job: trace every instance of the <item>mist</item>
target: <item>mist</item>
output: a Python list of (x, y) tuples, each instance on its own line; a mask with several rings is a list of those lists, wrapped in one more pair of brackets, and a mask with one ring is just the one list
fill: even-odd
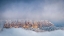
[[(25, 30), (21, 28), (12, 28), (10, 29), (4, 29), (1, 33), (0, 31), (0, 36), (60, 36), (64, 36), (64, 31), (60, 30), (58, 30), (50, 32), (37, 32), (29, 30)], [(3, 34), (4, 34), (5, 35), (3, 35)]]
[(48, 20), (52, 22), (54, 24), (59, 24), (64, 25), (64, 1), (62, 0), (39, 0), (41, 1), (36, 0), (30, 1), (25, 1), (20, 0), (16, 1), (0, 1), (0, 20), (19, 20), (17, 19), (26, 20)]

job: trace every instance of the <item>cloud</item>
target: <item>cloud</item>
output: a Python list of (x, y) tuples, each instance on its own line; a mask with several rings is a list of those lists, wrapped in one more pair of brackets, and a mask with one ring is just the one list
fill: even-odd
[[(58, 30), (50, 32), (42, 32), (40, 33), (28, 30), (25, 30), (21, 28), (13, 28), (9, 29), (4, 29), (1, 33), (0, 31), (0, 36), (60, 36), (64, 36), (64, 31), (60, 30)], [(3, 34), (4, 34), (5, 35), (3, 35)]]
[(62, 1), (58, 0), (60, 1), (53, 1), (50, 0), (46, 1), (35, 1), (29, 2), (31, 1), (25, 2), (21, 2), (23, 1), (17, 2), (12, 2), (8, 4), (5, 5), (6, 8), (5, 9), (4, 13), (2, 14), (4, 18), (9, 19), (23, 19), (36, 20), (50, 20), (54, 21), (52, 20), (57, 21), (64, 20), (64, 2), (63, 4), (64, 1), (60, 0)]
[(59, 2), (54, 2), (56, 3), (49, 4), (45, 4), (43, 12), (44, 12), (42, 15), (44, 18), (54, 20), (64, 20), (64, 14), (63, 16), (64, 10), (63, 12), (64, 9), (62, 9), (63, 7), (63, 3)]

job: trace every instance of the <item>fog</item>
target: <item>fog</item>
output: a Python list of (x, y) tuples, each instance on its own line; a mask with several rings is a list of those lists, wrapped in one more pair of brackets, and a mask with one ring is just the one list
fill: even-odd
[(48, 32), (35, 32), (30, 30), (26, 30), (21, 28), (13, 28), (9, 29), (4, 29), (1, 33), (0, 31), (0, 36), (64, 36), (64, 31), (63, 30), (59, 30)]
[[(25, 19), (32, 20), (49, 20), (56, 21), (60, 21), (64, 20), (64, 1), (60, 0), (57, 1), (53, 0), (52, 1), (50, 0), (46, 1), (45, 0), (41, 1), (3, 1), (1, 4), (1, 9), (0, 7), (1, 11), (2, 12), (4, 13), (1, 14), (1, 18), (8, 19), (24, 19), (27, 20)], [(4, 6), (4, 4), (5, 4), (5, 5)]]

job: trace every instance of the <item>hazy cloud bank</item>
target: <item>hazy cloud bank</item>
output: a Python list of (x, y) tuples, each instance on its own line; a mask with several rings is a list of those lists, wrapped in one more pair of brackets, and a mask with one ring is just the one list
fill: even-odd
[[(42, 32), (40, 33), (28, 30), (26, 30), (19, 28), (13, 28), (9, 29), (4, 29), (1, 33), (0, 31), (0, 36), (60, 36), (64, 36), (64, 31), (60, 30), (58, 30), (50, 32)], [(3, 34), (4, 34), (5, 35), (3, 35)]]

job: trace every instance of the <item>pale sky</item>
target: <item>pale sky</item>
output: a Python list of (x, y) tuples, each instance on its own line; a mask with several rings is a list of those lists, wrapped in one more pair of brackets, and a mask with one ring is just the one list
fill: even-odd
[(32, 20), (49, 20), (56, 23), (56, 22), (59, 23), (59, 22), (64, 24), (63, 22), (64, 20), (64, 0), (28, 0), (24, 1), (26, 0), (20, 0), (22, 1), (16, 0), (18, 1), (0, 1), (0, 18), (3, 19), (22, 19), (27, 20), (25, 19)]

